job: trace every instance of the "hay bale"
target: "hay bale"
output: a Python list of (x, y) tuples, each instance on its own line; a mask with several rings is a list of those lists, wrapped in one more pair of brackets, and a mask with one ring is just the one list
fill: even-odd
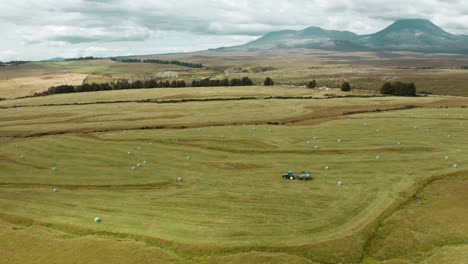
[(448, 161), (449, 160), (449, 156), (447, 155), (444, 157), (445, 161)]
[(319, 146), (315, 145), (314, 149), (315, 147), (315, 150), (317, 150), (319, 149)]
[(313, 138), (315, 141), (319, 139), (318, 138), (317, 136), (313, 136), (315, 137)]
[(177, 180), (178, 182), (182, 182), (183, 180), (183, 178), (182, 177), (178, 177)]
[(138, 152), (139, 151), (143, 149), (141, 147), (137, 147)]
[(24, 160), (25, 157), (24, 156), (20, 156), (19, 158), (20, 160)]
[(459, 165), (457, 164), (453, 164), (453, 168), (458, 169), (459, 167)]
[(142, 164), (147, 165), (148, 162), (146, 160), (142, 162), (144, 163)]
[(17, 144), (14, 146), (17, 148), (20, 146)]
[(54, 193), (59, 192), (58, 188), (53, 188), (53, 191)]
[(326, 171), (330, 170), (330, 167), (328, 166), (326, 166), (324, 167)]
[(338, 186), (343, 186), (343, 182), (339, 181), (337, 183)]
[(191, 156), (186, 156), (186, 160), (191, 160)]
[(381, 158), (380, 155), (378, 155), (374, 158), (378, 161), (382, 159)]
[(310, 145), (312, 143), (309, 141), (307, 141), (306, 144)]
[(100, 223), (102, 220), (101, 221), (100, 217), (95, 217), (94, 220), (95, 223)]
[(135, 169), (136, 171), (136, 167), (134, 165), (131, 169), (134, 171)]
[(401, 142), (399, 141), (398, 140), (397, 145), (401, 145)]
[(338, 139), (337, 142), (340, 143), (343, 141), (340, 139)]
[(127, 154), (130, 155), (133, 153), (129, 151), (128, 150)]
[(142, 166), (139, 162), (136, 166), (138, 168)]
[(57, 171), (58, 170), (57, 167), (52, 167), (53, 172), (54, 171)]

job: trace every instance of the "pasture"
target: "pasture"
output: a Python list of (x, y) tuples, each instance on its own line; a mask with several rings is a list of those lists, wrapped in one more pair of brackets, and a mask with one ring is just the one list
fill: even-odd
[[(429, 263), (463, 263), (466, 259), (467, 224), (466, 219), (468, 148), (468, 101), (462, 98), (418, 97), (414, 98), (378, 97), (371, 93), (357, 92), (351, 95), (362, 97), (328, 98), (323, 91), (282, 87), (244, 87), (236, 88), (164, 89), (100, 92), (3, 101), (0, 105), (0, 234), (8, 239), (0, 241), (3, 263), (39, 263), (48, 261), (86, 263), (338, 263), (411, 263), (425, 261)], [(287, 170), (308, 170), (314, 179), (310, 181), (284, 181), (280, 175)], [(160, 100), (209, 99), (214, 101), (160, 102)], [(273, 99), (266, 96), (308, 97), (308, 99)], [(339, 91), (328, 91), (336, 96), (344, 95)], [(103, 222), (95, 224), (94, 217), (99, 217)], [(236, 98), (232, 102), (219, 99)]]

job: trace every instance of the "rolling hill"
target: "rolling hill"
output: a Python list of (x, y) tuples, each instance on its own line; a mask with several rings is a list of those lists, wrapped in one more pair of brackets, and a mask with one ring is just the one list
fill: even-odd
[(360, 35), (347, 31), (326, 30), (318, 27), (310, 27), (300, 31), (287, 30), (272, 32), (256, 40), (240, 46), (231, 47), (216, 49), (216, 51), (242, 51), (257, 50), (303, 48), (317, 49), (337, 51), (408, 51), (428, 53), (457, 53), (468, 54), (468, 36), (464, 35), (455, 35), (445, 31), (430, 21), (423, 19), (403, 19), (397, 21), (383, 30), (373, 34), (367, 35)]

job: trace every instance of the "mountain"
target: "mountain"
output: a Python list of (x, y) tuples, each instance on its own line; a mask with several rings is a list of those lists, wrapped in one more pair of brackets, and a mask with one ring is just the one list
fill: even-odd
[(383, 30), (374, 34), (366, 36), (362, 36), (359, 41), (362, 44), (368, 47), (376, 49), (393, 50), (419, 51), (428, 52), (451, 52), (453, 51), (465, 53), (468, 51), (468, 39), (464, 36), (454, 35), (445, 31), (428, 20), (420, 19), (406, 19), (397, 21)]
[(337, 51), (409, 51), (429, 53), (459, 53), (468, 54), (468, 36), (464, 35), (454, 35), (445, 31), (428, 20), (422, 19), (403, 19), (397, 21), (383, 30), (373, 34), (367, 35), (360, 35), (347, 31), (326, 30), (318, 27), (310, 27), (300, 31), (286, 30), (269, 33), (258, 39), (244, 45), (232, 47), (216, 49), (216, 51), (238, 51), (279, 49), (302, 48), (317, 49)]

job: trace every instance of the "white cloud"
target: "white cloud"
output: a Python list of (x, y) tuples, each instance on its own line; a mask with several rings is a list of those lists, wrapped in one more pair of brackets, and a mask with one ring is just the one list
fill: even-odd
[[(108, 49), (99, 53), (111, 55), (119, 48), (121, 52), (138, 54), (197, 50), (209, 47), (237, 45), (271, 31), (286, 29), (300, 29), (310, 26), (317, 26), (329, 29), (349, 30), (361, 34), (372, 33), (381, 29), (397, 19), (414, 17), (431, 19), (449, 32), (468, 34), (468, 5), (464, 4), (465, 0), (395, 0), (385, 1), (363, 0), (261, 0), (254, 1), (242, 0), (180, 0), (176, 1), (158, 0), (25, 0), (5, 0), (0, 2), (0, 29), (4, 36), (0, 44), (0, 50), (16, 50), (22, 59), (35, 59), (62, 54), (71, 54), (78, 49), (84, 49), (88, 47), (104, 47)], [(4, 52), (0, 52), (0, 61), (9, 58)]]

